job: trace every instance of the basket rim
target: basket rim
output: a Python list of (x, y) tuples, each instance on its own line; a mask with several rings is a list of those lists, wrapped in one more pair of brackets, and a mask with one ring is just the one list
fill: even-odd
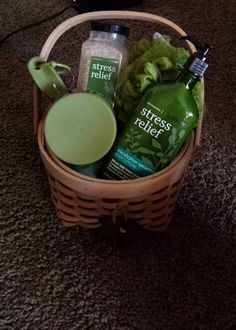
[[(96, 199), (107, 198), (111, 199), (114, 198), (122, 199), (137, 198), (137, 192), (139, 197), (158, 193), (164, 189), (172, 189), (173, 184), (179, 186), (182, 181), (195, 146), (199, 146), (202, 122), (202, 111), (200, 114), (197, 127), (191, 133), (189, 138), (180, 152), (170, 164), (161, 171), (144, 177), (130, 180), (107, 180), (89, 177), (68, 168), (65, 170), (55, 162), (45, 149), (46, 145), (43, 144), (42, 125), (44, 112), (42, 108), (41, 95), (35, 84), (33, 84), (34, 120), (35, 135), (38, 133), (38, 142), (42, 160), (46, 169), (48, 176), (59, 181), (67, 187), (75, 191), (76, 197), (78, 192), (83, 196), (92, 197)], [(121, 11), (105, 11), (101, 12), (95, 12), (78, 15), (68, 19), (60, 24), (49, 36), (42, 49), (40, 54), (46, 61), (54, 45), (63, 33), (75, 26), (92, 19), (122, 19), (148, 21), (153, 23), (165, 26), (179, 35), (186, 35), (185, 31), (173, 22), (160, 16), (143, 12)], [(186, 43), (191, 54), (195, 51), (195, 47), (188, 42)], [(202, 106), (204, 103), (204, 80), (202, 80), (203, 87), (201, 96)], [(164, 188), (157, 189), (159, 185)]]
[(111, 180), (101, 179), (93, 177), (87, 176), (71, 169), (65, 165), (54, 155), (50, 151), (46, 149), (46, 145), (44, 139), (43, 128), (45, 119), (44, 115), (39, 124), (38, 131), (38, 143), (41, 154), (43, 154), (45, 159), (55, 168), (63, 175), (79, 180), (90, 182), (102, 184), (107, 186), (110, 185), (118, 185), (123, 186), (128, 184), (145, 182), (165, 176), (168, 177), (173, 170), (174, 170), (188, 152), (191, 156), (195, 135), (193, 131), (191, 133), (181, 150), (178, 154), (169, 165), (160, 171), (150, 175), (134, 179), (124, 180)]

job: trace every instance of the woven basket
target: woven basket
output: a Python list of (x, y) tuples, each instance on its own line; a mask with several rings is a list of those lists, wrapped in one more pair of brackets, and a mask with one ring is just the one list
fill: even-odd
[[(38, 136), (38, 142), (42, 160), (46, 169), (51, 189), (52, 198), (58, 216), (64, 225), (69, 226), (75, 226), (77, 225), (88, 228), (96, 228), (102, 225), (101, 218), (106, 221), (114, 220), (121, 217), (126, 221), (132, 221), (146, 229), (154, 231), (162, 231), (166, 229), (172, 218), (176, 200), (192, 153), (195, 146), (199, 144), (201, 130), (202, 118), (199, 119), (198, 127), (189, 137), (181, 151), (168, 167), (155, 174), (138, 179), (118, 181), (98, 179), (86, 176), (72, 170), (66, 166), (52, 154), (47, 150), (44, 139), (44, 113), (41, 103), (41, 95), (35, 84), (33, 88), (34, 104), (34, 129)], [(153, 22), (163, 25), (181, 36), (186, 34), (182, 29), (172, 22), (162, 17), (147, 13), (126, 11), (100, 11), (78, 15), (67, 20), (58, 26), (49, 36), (42, 49), (40, 56), (46, 61), (55, 43), (63, 33), (72, 27), (87, 21), (101, 19), (129, 19)], [(191, 53), (196, 51), (193, 45), (186, 41), (188, 48)], [(202, 93), (201, 102), (203, 106), (204, 100), (204, 93)]]

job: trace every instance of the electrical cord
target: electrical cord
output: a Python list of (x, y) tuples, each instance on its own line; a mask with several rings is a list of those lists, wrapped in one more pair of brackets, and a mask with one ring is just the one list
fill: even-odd
[(39, 25), (46, 22), (59, 16), (69, 9), (73, 8), (73, 5), (71, 5), (66, 7), (57, 13), (53, 15), (39, 21), (25, 26), (17, 29), (16, 30), (11, 32), (2, 39), (0, 41), (0, 46), (7, 40), (16, 34), (25, 30)]
[(25, 30), (39, 25), (46, 22), (59, 16), (69, 9), (74, 8), (77, 12), (81, 13), (89, 11), (104, 10), (114, 10), (123, 9), (127, 7), (131, 7), (135, 5), (138, 5), (142, 3), (142, 0), (119, 0), (119, 2), (107, 0), (101, 0), (97, 1), (95, 0), (90, 2), (89, 0), (72, 0), (72, 4), (71, 4), (55, 14), (39, 21), (25, 26), (17, 29), (17, 30), (11, 32), (2, 39), (0, 41), (0, 46), (7, 40), (16, 34)]

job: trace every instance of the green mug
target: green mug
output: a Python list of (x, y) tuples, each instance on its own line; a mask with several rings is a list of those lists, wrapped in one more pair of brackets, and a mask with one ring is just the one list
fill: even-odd
[(116, 118), (108, 102), (101, 97), (92, 93), (82, 92), (69, 93), (65, 85), (60, 76), (58, 69), (65, 71), (69, 71), (69, 67), (65, 65), (54, 62), (43, 62), (38, 56), (29, 61), (28, 66), (30, 72), (35, 82), (42, 91), (50, 97), (54, 102), (46, 114), (44, 130), (45, 139), (47, 146), (51, 152), (68, 166), (75, 170), (92, 176), (96, 176), (101, 159), (109, 152), (115, 140), (117, 131)]

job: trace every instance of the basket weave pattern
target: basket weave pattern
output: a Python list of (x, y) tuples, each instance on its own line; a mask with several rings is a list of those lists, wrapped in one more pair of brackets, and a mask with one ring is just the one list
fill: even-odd
[(53, 200), (58, 216), (66, 226), (80, 225), (87, 228), (96, 228), (100, 226), (99, 217), (106, 216), (122, 215), (132, 221), (133, 221), (147, 229), (158, 230), (165, 229), (167, 224), (169, 223), (173, 214), (175, 203), (179, 190), (179, 183), (178, 181), (170, 186), (165, 187), (155, 193), (136, 198), (124, 200), (122, 199), (111, 199), (107, 198), (95, 199), (90, 197), (92, 196), (79, 193), (71, 189), (50, 175), (49, 180)]
[[(103, 217), (114, 220), (120, 215), (127, 221), (132, 221), (146, 229), (154, 231), (161, 231), (165, 229), (172, 218), (176, 200), (178, 196), (194, 146), (199, 144), (202, 118), (200, 118), (197, 129), (190, 136), (179, 154), (168, 167), (158, 173), (146, 177), (133, 180), (123, 180), (119, 181), (103, 180), (85, 176), (68, 168), (47, 150), (44, 140), (44, 112), (41, 108), (41, 96), (36, 86), (34, 84), (34, 126), (35, 132), (38, 132), (38, 142), (42, 160), (47, 171), (51, 192), (53, 202), (58, 216), (64, 225), (69, 226), (73, 226), (80, 225), (81, 227), (94, 228), (101, 226), (100, 218)], [(180, 35), (186, 35), (186, 33), (174, 23), (156, 15), (138, 12), (114, 11), (109, 11), (105, 12), (97, 12), (84, 14), (73, 17), (64, 22), (53, 31), (45, 43), (40, 55), (46, 61), (53, 46), (60, 36), (70, 28), (76, 25), (90, 20), (103, 19), (131, 19), (149, 21), (163, 25), (169, 28)], [(190, 51), (194, 52), (195, 48), (186, 41)], [(202, 104), (205, 96), (202, 93)]]

